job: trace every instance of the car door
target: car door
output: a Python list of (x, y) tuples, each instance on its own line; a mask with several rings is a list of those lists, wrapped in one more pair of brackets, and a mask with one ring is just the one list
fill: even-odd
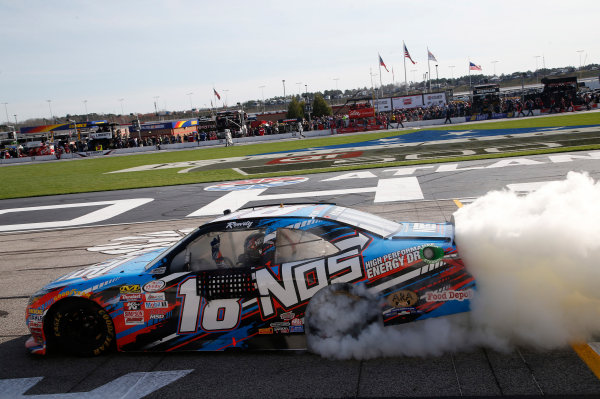
[(187, 273), (174, 288), (177, 301), (180, 305), (177, 333), (181, 338), (195, 341), (194, 348), (201, 349), (220, 349), (219, 345), (234, 345), (247, 337), (242, 331), (239, 335), (234, 331), (243, 324), (244, 308), (250, 308), (252, 303), (256, 303), (257, 291), (253, 276), (253, 270), (262, 263), (262, 245), (264, 237), (264, 231), (257, 229), (216, 229), (199, 236), (193, 240), (172, 259), (172, 269), (180, 268)]

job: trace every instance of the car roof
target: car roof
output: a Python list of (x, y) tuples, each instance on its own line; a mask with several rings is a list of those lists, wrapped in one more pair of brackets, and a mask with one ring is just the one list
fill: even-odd
[(332, 204), (310, 203), (304, 203), (300, 204), (291, 204), (269, 205), (246, 208), (226, 214), (212, 221), (214, 222), (218, 222), (230, 220), (272, 217), (295, 217), (306, 218), (321, 217), (336, 206)]

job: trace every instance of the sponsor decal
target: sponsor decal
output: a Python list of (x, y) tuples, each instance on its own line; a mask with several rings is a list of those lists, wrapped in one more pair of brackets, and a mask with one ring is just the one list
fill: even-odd
[(137, 311), (124, 311), (124, 317), (144, 317), (144, 311), (140, 310), (135, 310)]
[(30, 314), (28, 317), (30, 321), (41, 321), (43, 320), (43, 316), (40, 314)]
[(43, 310), (41, 309), (36, 309), (30, 308), (29, 311), (30, 314), (36, 314), (40, 315), (43, 314)]
[(402, 308), (411, 307), (417, 304), (419, 299), (417, 294), (413, 291), (407, 290), (401, 290), (390, 295), (386, 298), (386, 302), (391, 306), (395, 308)]
[(404, 315), (413, 314), (421, 314), (424, 312), (413, 307), (404, 307), (402, 308), (398, 308), (390, 309), (390, 311), (386, 312), (385, 315), (387, 317), (391, 317), (400, 315), (400, 316)]
[(285, 312), (287, 313), (282, 313), (280, 316), (282, 320), (290, 320), (294, 318), (295, 317), (295, 313), (291, 312)]
[(414, 232), (431, 233), (435, 233), (437, 230), (438, 225), (431, 223), (414, 223), (412, 229)]
[(251, 189), (268, 188), (289, 185), (304, 182), (309, 179), (305, 177), (276, 177), (272, 178), (253, 179), (231, 182), (223, 183), (206, 187), (205, 191), (233, 191)]
[(262, 328), (258, 330), (259, 335), (260, 334), (273, 334), (273, 328)]
[(160, 280), (154, 280), (147, 283), (143, 286), (143, 290), (146, 292), (154, 292), (162, 290), (165, 286), (166, 284), (164, 281)]
[(253, 223), (252, 221), (239, 222), (231, 221), (233, 222), (228, 222), (226, 226), (227, 229), (242, 228), (248, 228), (252, 227)]
[(155, 267), (151, 272), (151, 274), (156, 275), (160, 275), (165, 273), (166, 271), (166, 267)]
[(28, 324), (28, 326), (31, 330), (31, 328), (36, 329), (41, 329), (42, 327), (42, 322), (40, 321), (30, 321)]
[(132, 285), (124, 285), (120, 287), (120, 293), (141, 293), (141, 288), (139, 284), (134, 284)]
[(165, 294), (164, 292), (161, 292), (157, 293), (146, 293), (145, 296), (145, 300), (148, 301), (165, 301)]
[(288, 322), (274, 322), (269, 325), (272, 327), (286, 327), (290, 326), (290, 323)]
[(133, 302), (125, 302), (124, 304), (124, 308), (129, 311), (140, 310), (141, 308), (141, 302), (135, 302), (131, 301)]
[(153, 302), (145, 302), (145, 308), (148, 309), (168, 308), (168, 306), (169, 306), (167, 301), (157, 301)]
[(421, 260), (420, 249), (427, 246), (431, 246), (431, 244), (422, 244), (420, 245), (404, 249), (387, 254), (369, 261), (365, 262), (365, 270), (368, 279), (377, 279), (397, 272), (413, 265)]
[[(260, 296), (260, 306), (263, 316), (268, 317), (274, 314), (274, 306), (275, 300), (286, 309), (290, 309), (298, 304), (306, 301), (321, 289), (330, 284), (355, 281), (363, 278), (363, 271), (362, 258), (356, 248), (353, 248), (324, 259), (320, 259), (301, 264), (285, 263), (279, 267), (279, 273), (275, 273), (270, 267), (257, 270), (255, 274)], [(306, 275), (313, 275), (317, 278), (311, 284), (305, 279)]]
[(274, 333), (289, 333), (289, 327), (274, 327), (273, 329)]
[(149, 318), (150, 320), (155, 319), (161, 320), (165, 318), (165, 316), (164, 314), (156, 313), (152, 313)]
[(304, 331), (304, 327), (302, 326), (294, 326), (290, 327), (290, 332), (295, 333), (303, 333)]
[(121, 294), (120, 296), (120, 300), (124, 302), (133, 301), (141, 301), (142, 299), (142, 294), (140, 293), (134, 293), (130, 294)]
[(144, 324), (144, 317), (125, 317), (125, 325), (140, 325)]
[(293, 319), (290, 322), (292, 326), (300, 326), (304, 324), (304, 323), (303, 319), (297, 318)]
[(474, 291), (470, 289), (461, 291), (450, 290), (438, 292), (433, 292), (431, 291), (426, 293), (426, 302), (435, 302), (455, 300), (461, 301), (470, 299), (473, 297)]

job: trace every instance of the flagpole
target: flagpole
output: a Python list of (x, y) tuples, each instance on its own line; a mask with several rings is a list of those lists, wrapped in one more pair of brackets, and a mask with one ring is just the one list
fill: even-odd
[(428, 47), (427, 46), (428, 55), (427, 53), (428, 65), (428, 71), (429, 89), (430, 94), (431, 92), (431, 77), (429, 53)]
[(472, 86), (471, 81), (471, 70), (470, 63), (471, 65), (470, 59), (469, 57), (469, 88), (471, 89)]
[(405, 80), (406, 94), (408, 94), (407, 74), (406, 71), (406, 53), (405, 51), (406, 49), (404, 41), (403, 42), (403, 48), (402, 53), (403, 51), (404, 70)]
[[(382, 78), (381, 73), (381, 62), (379, 62), (379, 70), (380, 84), (380, 88), (382, 96), (383, 96)], [(380, 55), (379, 57), (381, 58)]]

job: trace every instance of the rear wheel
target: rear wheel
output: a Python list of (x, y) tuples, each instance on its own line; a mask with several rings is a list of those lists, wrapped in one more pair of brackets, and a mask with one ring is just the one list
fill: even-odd
[(99, 306), (92, 302), (83, 300), (71, 300), (59, 305), (53, 313), (51, 320), (52, 324), (51, 328), (53, 341), (57, 344), (59, 348), (65, 352), (81, 356), (95, 356), (106, 352), (112, 347), (115, 337), (115, 331), (113, 321), (107, 312)]
[(319, 291), (309, 302), (306, 313), (306, 324), (309, 346), (311, 339), (341, 338), (347, 336), (357, 337), (363, 329), (380, 319), (380, 312), (377, 300), (360, 287), (343, 284), (334, 284)]

